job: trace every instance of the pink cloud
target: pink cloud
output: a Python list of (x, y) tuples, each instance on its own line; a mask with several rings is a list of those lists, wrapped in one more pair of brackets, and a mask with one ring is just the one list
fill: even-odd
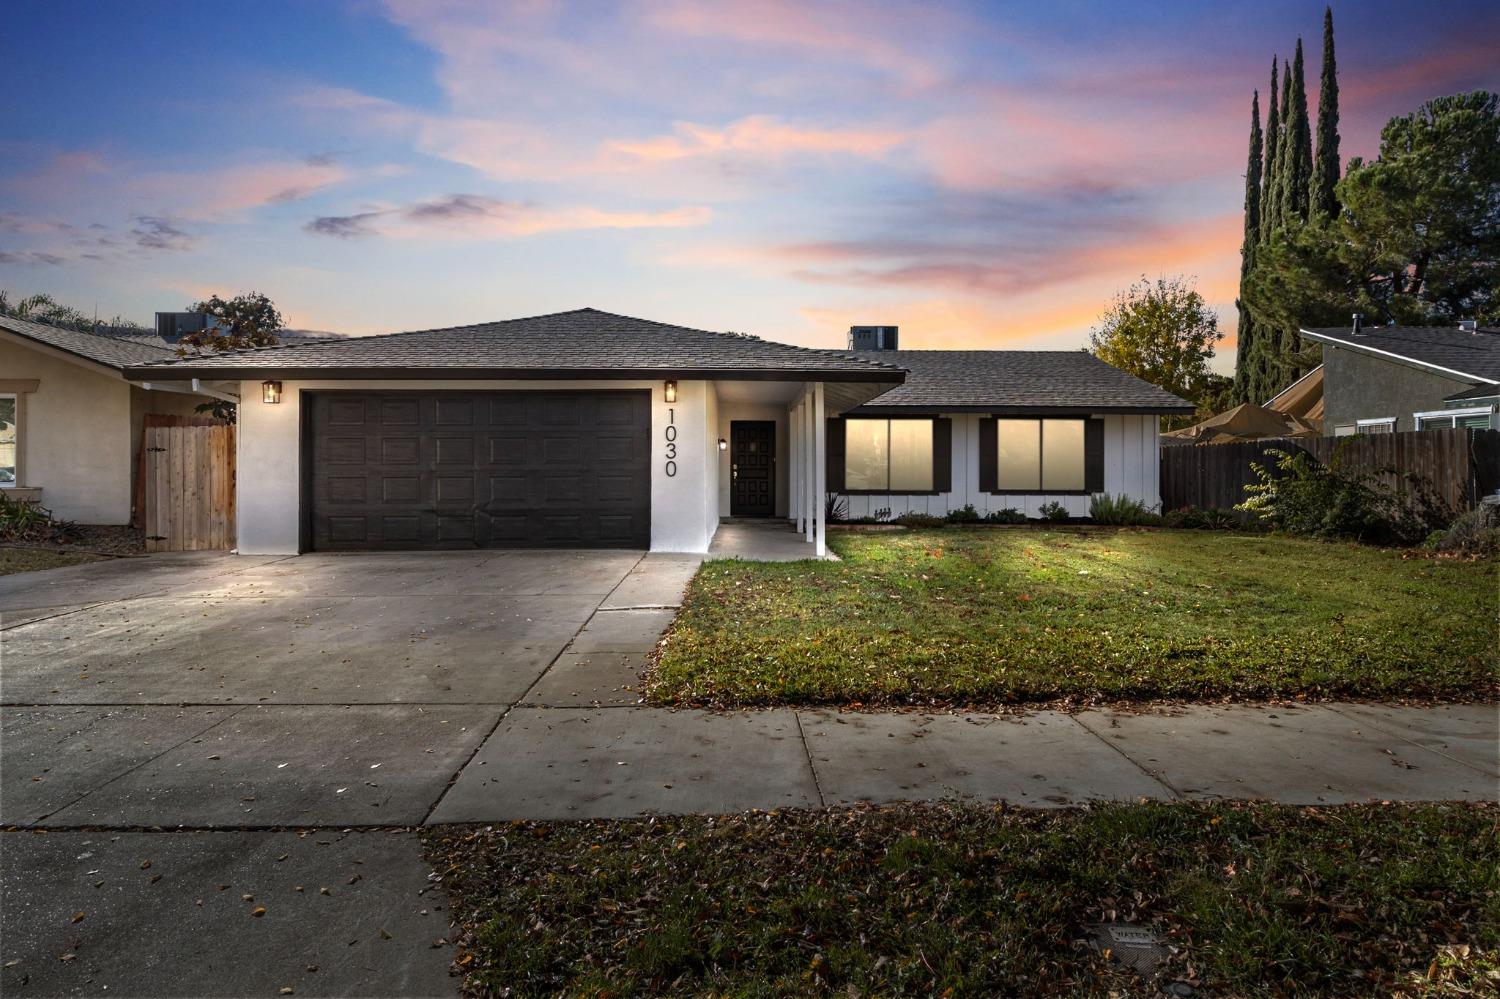
[(731, 153), (737, 156), (776, 159), (795, 153), (828, 154), (846, 154), (863, 157), (879, 157), (904, 141), (907, 136), (896, 130), (797, 127), (769, 115), (752, 115), (719, 127), (684, 122), (674, 125), (674, 134), (639, 140), (616, 139), (606, 142), (603, 148), (605, 160), (629, 165), (670, 162)]
[(400, 206), (379, 206), (348, 216), (326, 216), (314, 220), (305, 227), (310, 233), (346, 238), (383, 236), (406, 239), (451, 239), (474, 240), (522, 237), (561, 231), (606, 229), (675, 228), (703, 225), (713, 217), (709, 208), (690, 206), (658, 211), (628, 211), (603, 209), (591, 206), (545, 207), (469, 194), (458, 194)]

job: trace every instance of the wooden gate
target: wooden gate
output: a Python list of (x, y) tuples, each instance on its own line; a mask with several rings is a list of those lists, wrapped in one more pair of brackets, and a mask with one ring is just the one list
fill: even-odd
[(142, 525), (148, 552), (229, 549), (235, 546), (236, 449), (234, 425), (207, 417), (146, 414), (139, 468)]

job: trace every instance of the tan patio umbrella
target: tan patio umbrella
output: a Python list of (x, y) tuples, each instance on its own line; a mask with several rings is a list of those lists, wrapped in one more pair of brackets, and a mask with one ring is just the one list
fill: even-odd
[(1224, 443), (1272, 438), (1318, 436), (1318, 431), (1295, 417), (1269, 410), (1254, 404), (1246, 403), (1187, 428), (1164, 434), (1167, 438), (1198, 443)]

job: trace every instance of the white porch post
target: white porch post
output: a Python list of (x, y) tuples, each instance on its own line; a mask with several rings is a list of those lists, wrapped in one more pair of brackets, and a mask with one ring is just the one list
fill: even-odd
[(816, 504), (814, 514), (816, 555), (821, 558), (826, 554), (826, 429), (824, 384), (820, 382), (814, 384), (814, 404), (813, 408), (814, 430), (814, 471)]
[(801, 493), (802, 467), (801, 450), (802, 426), (801, 405), (799, 400), (789, 407), (789, 437), (790, 451), (788, 493), (789, 501), (789, 518), (795, 523), (798, 530), (802, 529), (803, 498)]
[(816, 510), (819, 504), (819, 497), (815, 494), (816, 480), (816, 470), (814, 466), (816, 455), (816, 431), (813, 422), (815, 403), (815, 392), (813, 383), (809, 383), (804, 390), (805, 429), (804, 446), (805, 457), (804, 472), (804, 492), (806, 507), (804, 536), (808, 543), (815, 543)]

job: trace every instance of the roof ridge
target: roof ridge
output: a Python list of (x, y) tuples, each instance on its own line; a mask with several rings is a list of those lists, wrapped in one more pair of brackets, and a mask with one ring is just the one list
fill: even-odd
[[(372, 334), (343, 336), (330, 339), (308, 339), (206, 354), (193, 354), (174, 356), (167, 363), (172, 364), (190, 361), (206, 356), (222, 357), (255, 355), (318, 345), (352, 343), (416, 335), (479, 329), (580, 314), (596, 314), (669, 330), (712, 336), (741, 341), (749, 340), (799, 352), (824, 353), (828, 349), (807, 347), (768, 339), (754, 334), (707, 330), (606, 311), (592, 307), (582, 308), (469, 324)], [(875, 360), (850, 356), (849, 358), (879, 369), (902, 370), (898, 366)]]

